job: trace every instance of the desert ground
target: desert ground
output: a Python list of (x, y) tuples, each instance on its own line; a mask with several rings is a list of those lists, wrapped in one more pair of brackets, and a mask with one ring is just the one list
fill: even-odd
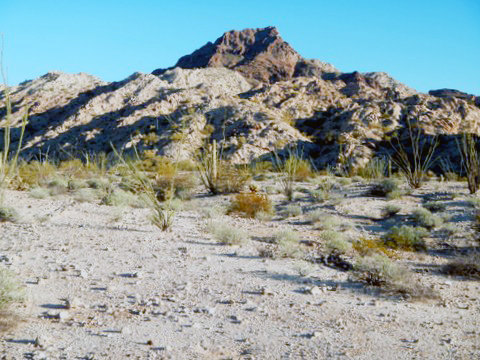
[[(202, 187), (177, 207), (173, 224), (168, 231), (162, 231), (149, 220), (150, 209), (124, 206), (108, 206), (94, 200), (87, 201), (70, 192), (37, 198), (27, 191), (6, 191), (4, 201), (19, 213), (15, 222), (1, 222), (0, 261), (13, 272), (26, 291), (25, 301), (11, 305), (4, 315), (5, 329), (0, 342), (0, 351), (4, 359), (320, 359), (480, 359), (480, 284), (476, 278), (444, 274), (442, 267), (475, 246), (475, 196), (469, 196), (465, 182), (448, 182), (434, 177), (417, 190), (407, 192), (391, 200), (370, 194), (371, 180), (334, 178), (328, 199), (314, 202), (308, 192), (319, 187), (319, 179), (297, 182), (293, 200), (288, 202), (280, 190), (278, 176), (270, 175), (255, 182), (256, 189), (267, 192), (275, 208), (270, 217), (245, 218), (235, 213), (225, 213), (235, 195), (209, 195)], [(411, 224), (411, 212), (428, 201), (442, 201), (442, 224), (431, 231), (426, 239), (426, 249), (419, 251), (392, 250), (394, 262), (405, 267), (410, 273), (408, 288), (419, 289), (418, 293), (393, 291), (387, 287), (371, 286), (355, 277), (348, 266), (363, 257), (350, 247), (340, 255), (347, 267), (325, 260), (329, 250), (324, 241), (325, 219), (338, 219), (331, 227), (352, 244), (360, 238), (383, 235), (392, 225)], [(221, 223), (243, 230), (246, 239), (233, 245), (225, 244), (213, 235)], [(278, 252), (275, 236), (286, 229), (297, 234), (295, 249)], [(382, 209), (388, 205), (397, 205), (399, 209), (393, 216), (383, 216)], [(315, 211), (317, 215), (315, 222), (309, 214)]]

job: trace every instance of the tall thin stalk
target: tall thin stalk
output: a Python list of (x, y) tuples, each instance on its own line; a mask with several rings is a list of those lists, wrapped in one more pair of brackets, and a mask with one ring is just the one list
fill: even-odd
[(433, 156), (438, 144), (438, 140), (436, 136), (430, 139), (427, 139), (418, 126), (414, 128), (407, 119), (407, 125), (409, 145), (411, 150), (411, 154), (409, 154), (408, 150), (396, 136), (397, 144), (393, 144), (393, 140), (391, 143), (394, 153), (391, 157), (392, 162), (397, 166), (406, 179), (410, 187), (416, 189), (422, 185), (424, 175), (431, 166), (433, 162)]
[(477, 151), (477, 136), (473, 134), (469, 133), (463, 133), (460, 141), (456, 140), (458, 148), (462, 158), (462, 165), (465, 169), (467, 175), (468, 187), (470, 193), (473, 194), (479, 189), (480, 185), (480, 162), (479, 155)]

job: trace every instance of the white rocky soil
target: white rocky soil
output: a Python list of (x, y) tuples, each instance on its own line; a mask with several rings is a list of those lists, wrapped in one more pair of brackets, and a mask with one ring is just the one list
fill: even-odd
[[(198, 197), (185, 204), (185, 210), (178, 211), (171, 232), (161, 232), (148, 221), (149, 209), (124, 209), (89, 203), (78, 203), (69, 195), (34, 200), (25, 192), (8, 191), (6, 195), (7, 204), (13, 204), (21, 216), (19, 223), (1, 223), (0, 254), (3, 265), (13, 270), (27, 289), (27, 302), (12, 308), (18, 318), (18, 326), (4, 334), (0, 343), (0, 352), (7, 359), (35, 358), (64, 359), (147, 359), (151, 358), (190, 359), (478, 359), (480, 355), (480, 283), (426, 271), (419, 275), (423, 284), (435, 290), (440, 296), (435, 300), (409, 301), (383, 295), (348, 279), (350, 273), (293, 259), (266, 259), (258, 256), (261, 235), (270, 236), (280, 228), (289, 227), (299, 231), (303, 240), (315, 239), (315, 231), (305, 231), (306, 225), (296, 219), (261, 221), (232, 217), (227, 219), (247, 230), (252, 239), (240, 247), (220, 245), (205, 230), (204, 210), (225, 203), (226, 196)], [(347, 199), (335, 207), (336, 211), (347, 216), (366, 232), (365, 218), (376, 214), (380, 200), (362, 197), (350, 192)], [(414, 268), (445, 262), (444, 258), (414, 253), (402, 261)], [(412, 207), (412, 201), (403, 204)]]

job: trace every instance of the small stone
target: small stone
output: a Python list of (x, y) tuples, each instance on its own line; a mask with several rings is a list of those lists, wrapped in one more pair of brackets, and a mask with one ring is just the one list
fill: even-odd
[(128, 335), (132, 334), (132, 331), (130, 327), (126, 326), (121, 329), (121, 333), (125, 335)]
[(71, 318), (71, 314), (67, 311), (61, 311), (60, 313), (59, 311), (58, 317), (60, 320), (60, 321), (64, 322), (69, 320)]
[(261, 294), (264, 295), (268, 295), (272, 296), (275, 295), (275, 292), (271, 289), (267, 287), (262, 287), (260, 291)]

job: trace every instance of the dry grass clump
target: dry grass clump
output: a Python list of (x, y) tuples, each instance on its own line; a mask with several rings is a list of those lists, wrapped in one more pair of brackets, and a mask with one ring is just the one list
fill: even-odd
[(18, 219), (18, 215), (17, 211), (13, 208), (6, 206), (1, 205), (0, 208), (0, 222), (16, 222)]
[[(106, 195), (102, 199), (101, 203), (107, 205), (112, 206), (123, 207), (127, 206), (138, 207), (146, 207), (144, 201), (136, 195), (130, 192), (124, 191), (120, 189), (116, 189)], [(93, 189), (80, 189), (79, 194), (83, 191), (91, 190)], [(94, 193), (91, 195), (96, 196), (96, 194)]]
[(392, 217), (396, 215), (399, 211), (400, 213), (401, 208), (399, 205), (391, 204), (387, 205), (382, 209), (382, 216), (386, 218)]
[(276, 153), (274, 167), (276, 172), (280, 173), (280, 182), (283, 192), (289, 201), (292, 201), (294, 196), (294, 181), (304, 181), (308, 178), (313, 176), (311, 165), (307, 160), (303, 159), (303, 155), (299, 150), (288, 150), (288, 157), (282, 161)]
[(418, 251), (426, 249), (424, 238), (428, 236), (429, 234), (428, 230), (422, 227), (416, 227), (405, 225), (400, 226), (395, 226), (390, 229), (389, 232), (384, 235), (383, 240), (386, 246), (390, 248), (411, 251)]
[(267, 195), (251, 192), (253, 193), (243, 193), (237, 194), (230, 204), (229, 213), (238, 213), (244, 216), (244, 217), (253, 218), (255, 217), (261, 212), (268, 214), (272, 213), (272, 204)]
[(323, 218), (326, 216), (324, 211), (320, 209), (316, 209), (312, 211), (311, 211), (306, 214), (306, 218), (309, 223), (314, 224), (318, 222)]
[(299, 216), (303, 214), (303, 210), (301, 206), (295, 205), (286, 205), (282, 212), (286, 217), (294, 217)]
[(392, 179), (386, 179), (372, 185), (368, 193), (368, 194), (372, 196), (387, 197), (392, 198), (392, 194), (396, 196), (399, 191), (400, 191), (399, 187), (399, 183), (398, 180)]
[(43, 186), (47, 184), (52, 178), (56, 176), (57, 170), (55, 166), (51, 163), (47, 161), (34, 161), (28, 162), (24, 161), (20, 161), (17, 168), (17, 176), (13, 179), (10, 185), (13, 189), (20, 190), (25, 190), (35, 186)]
[(382, 240), (375, 238), (361, 238), (353, 243), (353, 248), (360, 256), (364, 256), (376, 254), (382, 254), (390, 258), (395, 256), (394, 252), (386, 247), (384, 242)]
[(331, 253), (338, 254), (336, 255), (344, 254), (348, 252), (353, 248), (351, 242), (347, 241), (343, 233), (333, 230), (325, 230), (319, 235), (325, 243), (326, 249)]
[(480, 251), (477, 250), (463, 257), (458, 257), (453, 260), (447, 264), (443, 266), (442, 271), (445, 274), (451, 275), (462, 276), (468, 278), (476, 279), (480, 279)]
[(247, 233), (243, 230), (235, 227), (223, 221), (214, 220), (207, 222), (207, 229), (214, 237), (218, 241), (224, 244), (231, 245), (237, 245), (245, 243), (249, 238)]
[(48, 189), (40, 187), (34, 187), (30, 189), (29, 193), (31, 197), (38, 199), (43, 199), (49, 196), (50, 196), (50, 192)]
[(346, 221), (338, 216), (334, 215), (328, 215), (319, 219), (316, 224), (317, 224), (320, 229), (325, 230), (334, 230), (342, 227), (343, 228), (349, 227), (351, 224), (346, 222)]
[(417, 210), (416, 208), (412, 214), (412, 217), (416, 224), (417, 225), (428, 229), (432, 229), (436, 227), (438, 227), (443, 224), (443, 219), (438, 216), (433, 214), (428, 210), (424, 208), (418, 208)]
[(367, 256), (359, 258), (354, 266), (354, 271), (353, 278), (370, 286), (380, 287), (390, 294), (402, 295), (417, 299), (422, 298), (433, 298), (437, 296), (429, 289), (422, 286), (413, 275), (406, 268), (395, 263), (386, 256), (375, 254), (376, 255)]
[(375, 157), (370, 160), (364, 168), (358, 170), (357, 175), (358, 175), (365, 179), (377, 180), (381, 179), (386, 176), (388, 168), (389, 163), (386, 159), (382, 158)]
[(446, 203), (439, 201), (432, 201), (424, 204), (423, 207), (432, 212), (441, 212), (445, 211), (447, 206)]
[(250, 174), (248, 168), (237, 168), (233, 165), (221, 159), (221, 154), (218, 153), (216, 141), (205, 148), (203, 153), (200, 155), (198, 163), (198, 168), (201, 180), (207, 191), (212, 194), (229, 193), (234, 193), (241, 192), (250, 179)]
[(290, 229), (284, 229), (277, 232), (274, 237), (273, 242), (278, 245), (276, 253), (281, 257), (299, 257), (303, 254), (299, 246), (299, 238), (298, 233)]
[(24, 289), (15, 278), (12, 272), (5, 268), (1, 268), (0, 271), (0, 332), (6, 331), (11, 329), (15, 327), (18, 323), (18, 318), (9, 311), (7, 311), (10, 305), (16, 302), (20, 302), (24, 300), (25, 294)]

